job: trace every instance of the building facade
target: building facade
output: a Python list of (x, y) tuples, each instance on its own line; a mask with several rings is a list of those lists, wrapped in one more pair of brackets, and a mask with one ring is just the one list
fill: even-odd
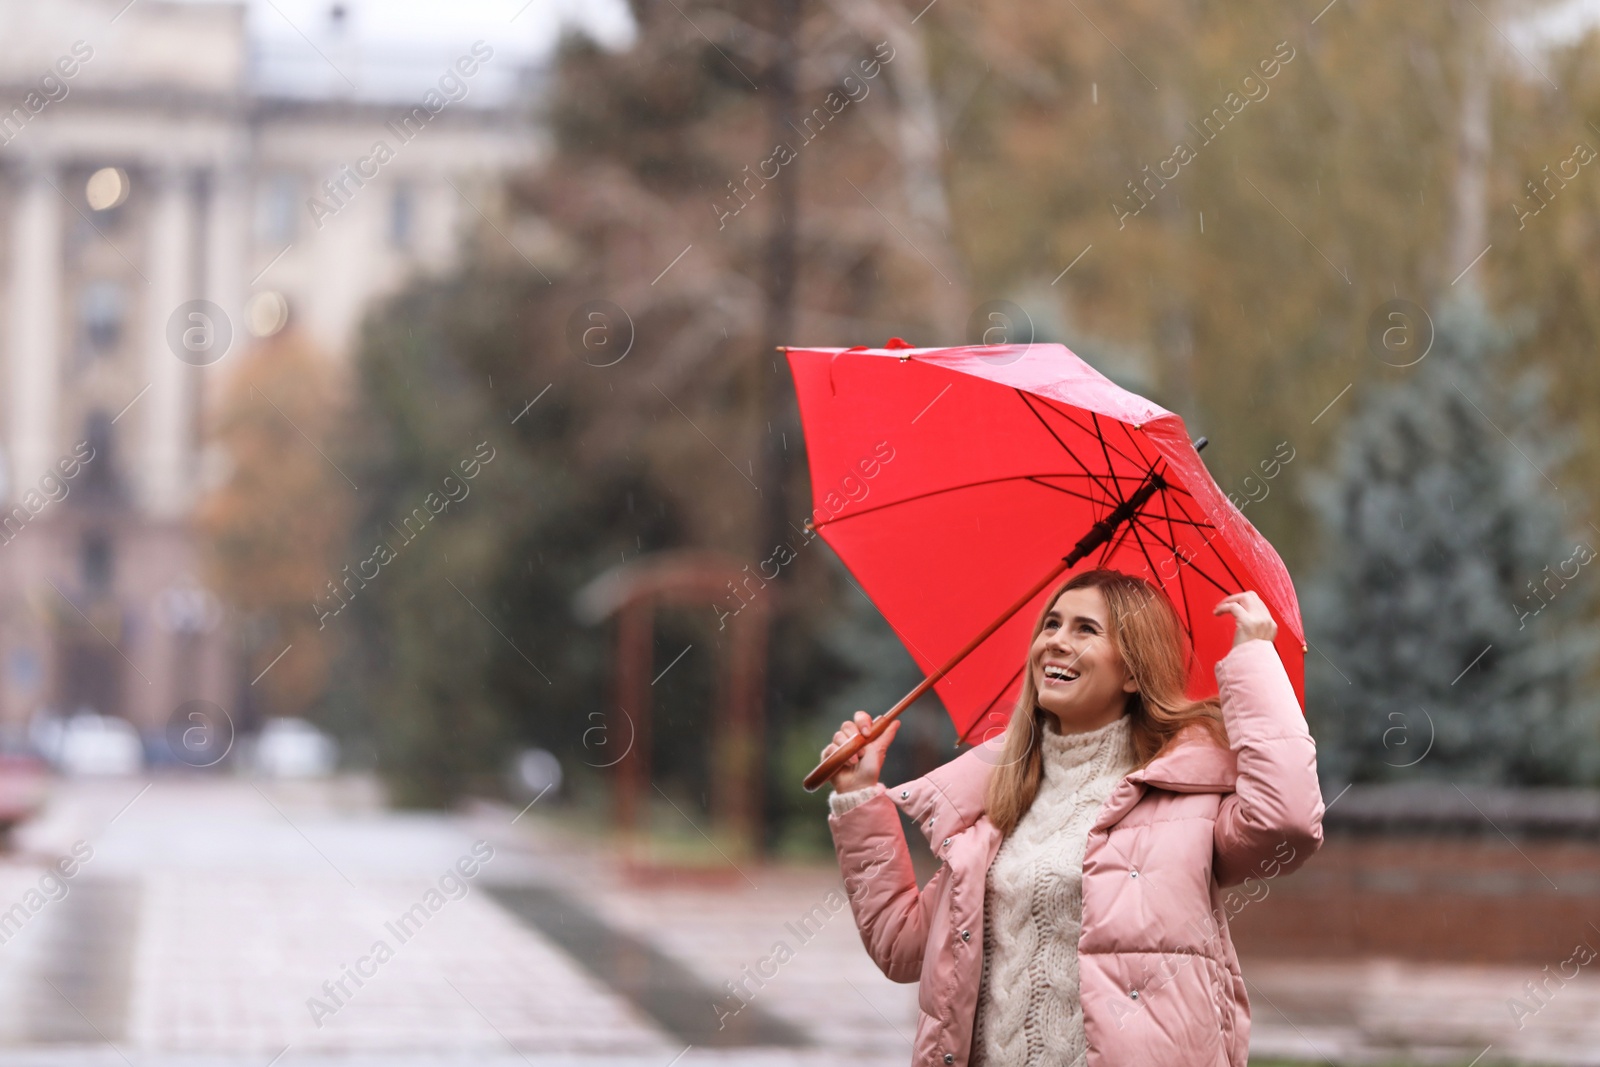
[(234, 355), (290, 321), (335, 361), (347, 358), (367, 307), (415, 273), (448, 269), (462, 233), (491, 212), (499, 177), (534, 160), (535, 141), (517, 106), (519, 76), (487, 41), (428, 57), (371, 55), (350, 42), (342, 5), (332, 5), (299, 50), (252, 41), (244, 5), (112, 0), (0, 1), (0, 500), (0, 740), (14, 745), (34, 714), (89, 711), (126, 718), (152, 737), (188, 699), (231, 706), (246, 683), (225, 609), (205, 587), (190, 516), (220, 467), (201, 439), (206, 411), (221, 396)]

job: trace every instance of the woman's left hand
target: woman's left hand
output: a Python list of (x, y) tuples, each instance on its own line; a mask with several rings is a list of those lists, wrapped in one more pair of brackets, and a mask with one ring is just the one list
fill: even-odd
[(1227, 612), (1235, 617), (1236, 625), (1234, 643), (1235, 647), (1248, 640), (1259, 638), (1270, 642), (1276, 637), (1277, 626), (1266, 606), (1257, 593), (1249, 590), (1224, 597), (1214, 609), (1213, 614), (1219, 615)]

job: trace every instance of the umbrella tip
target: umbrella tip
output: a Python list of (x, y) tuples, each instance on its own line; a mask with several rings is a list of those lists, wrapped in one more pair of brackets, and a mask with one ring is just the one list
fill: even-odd
[(1208, 437), (1202, 436), (1195, 441), (1193, 446), (1197, 452), (1202, 451), (1209, 442)]

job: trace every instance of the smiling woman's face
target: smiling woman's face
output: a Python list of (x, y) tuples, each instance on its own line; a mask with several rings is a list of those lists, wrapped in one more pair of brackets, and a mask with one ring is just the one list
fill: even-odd
[(1054, 716), (1061, 732), (1085, 732), (1108, 724), (1124, 714), (1127, 695), (1138, 687), (1109, 637), (1109, 611), (1099, 588), (1085, 587), (1065, 591), (1052, 607), (1029, 655), (1039, 706)]

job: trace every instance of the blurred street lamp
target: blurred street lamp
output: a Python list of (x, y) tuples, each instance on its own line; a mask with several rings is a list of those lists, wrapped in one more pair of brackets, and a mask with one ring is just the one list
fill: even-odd
[(245, 311), (246, 327), (253, 336), (264, 339), (274, 336), (287, 324), (289, 312), (287, 300), (282, 294), (275, 291), (267, 290), (252, 295), (246, 305)]
[(527, 748), (519, 753), (515, 762), (515, 783), (519, 792), (537, 799), (550, 789), (558, 789), (563, 777), (559, 759), (552, 753), (542, 748)]
[(115, 167), (105, 167), (94, 172), (87, 181), (85, 191), (86, 199), (91, 209), (98, 212), (112, 209), (125, 202), (132, 188), (127, 175), (122, 169)]

